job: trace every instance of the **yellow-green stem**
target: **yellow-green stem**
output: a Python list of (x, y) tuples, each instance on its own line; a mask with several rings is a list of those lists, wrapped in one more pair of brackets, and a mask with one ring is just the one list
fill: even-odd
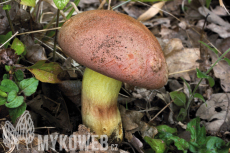
[(118, 94), (122, 84), (122, 82), (106, 76), (96, 72), (86, 67), (84, 74), (82, 84), (82, 115), (83, 123), (87, 126), (98, 135), (108, 135), (111, 139), (115, 139), (118, 141), (122, 140), (123, 134), (122, 129), (122, 125), (120, 113), (117, 106), (117, 102)]

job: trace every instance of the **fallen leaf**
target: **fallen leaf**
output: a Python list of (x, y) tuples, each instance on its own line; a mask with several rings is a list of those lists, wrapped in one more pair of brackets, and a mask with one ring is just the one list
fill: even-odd
[[(218, 132), (218, 131), (220, 127), (224, 122), (224, 119), (226, 115), (227, 107), (229, 102), (230, 94), (223, 93), (219, 93), (217, 94), (213, 94), (211, 97), (211, 99), (206, 101), (206, 103), (203, 103), (197, 111), (196, 114), (196, 116), (198, 116), (202, 119), (206, 120), (209, 122), (205, 122), (206, 130), (212, 132)], [(230, 114), (228, 114), (226, 120), (229, 127)], [(226, 97), (228, 96), (229, 98)]]
[(57, 77), (59, 73), (63, 72), (63, 71), (59, 64), (54, 62), (48, 63), (44, 63), (47, 61), (38, 61), (38, 62), (33, 65), (34, 66), (27, 67), (28, 70), (35, 75), (36, 78), (42, 82), (53, 83), (58, 83), (62, 82), (57, 78), (59, 77)]
[[(184, 48), (180, 39), (175, 38), (170, 40), (163, 50), (165, 54), (166, 61), (168, 66), (169, 73), (169, 77), (171, 78), (175, 77), (174, 78), (182, 77), (186, 80), (190, 81), (190, 73), (196, 73), (196, 71), (191, 71), (187, 72), (186, 70), (189, 70), (197, 68), (200, 65), (196, 62), (199, 58), (200, 60), (200, 52), (199, 48)], [(186, 71), (182, 73), (178, 73), (176, 72), (181, 72), (184, 71)]]
[(164, 5), (165, 3), (165, 1), (161, 1), (163, 2), (160, 2), (153, 4), (151, 8), (149, 8), (146, 12), (139, 16), (137, 20), (139, 21), (143, 21), (148, 20), (156, 15)]

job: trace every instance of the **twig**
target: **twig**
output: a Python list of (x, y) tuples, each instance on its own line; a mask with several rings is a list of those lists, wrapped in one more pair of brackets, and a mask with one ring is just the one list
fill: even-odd
[(187, 70), (179, 71), (177, 72), (169, 73), (169, 75), (174, 75), (175, 74), (187, 72), (192, 71), (197, 69), (189, 69)]
[[(55, 61), (56, 48), (57, 42), (57, 37), (58, 29), (56, 29), (54, 41), (54, 45), (53, 54), (53, 61)], [(58, 27), (59, 21), (59, 17), (60, 11), (58, 8), (57, 13), (57, 18), (56, 23), (56, 27)]]
[(18, 31), (13, 35), (4, 43), (0, 46), (1, 49), (6, 43), (7, 43), (14, 37), (18, 34)]
[(7, 0), (9, 1), (1, 2), (0, 5), (2, 5), (11, 1), (12, 0)]
[(71, 3), (73, 7), (77, 13), (81, 13), (77, 7), (74, 2), (68, 2)]
[(28, 34), (41, 32), (46, 31), (56, 30), (62, 28), (60, 27), (55, 27), (57, 28), (53, 28), (40, 30), (33, 31), (22, 33), (17, 34), (17, 36), (20, 35)]
[(153, 121), (157, 116), (169, 106), (173, 101), (171, 101), (171, 102), (167, 104), (164, 108), (155, 115), (149, 122)]
[(108, 6), (108, 10), (110, 10), (111, 0), (109, 0)]

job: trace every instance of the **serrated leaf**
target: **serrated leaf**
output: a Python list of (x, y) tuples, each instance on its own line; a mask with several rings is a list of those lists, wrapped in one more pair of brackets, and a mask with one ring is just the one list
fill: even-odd
[(40, 61), (39, 61), (32, 66), (27, 68), (30, 72), (34, 74), (36, 78), (42, 82), (53, 83), (58, 83), (62, 81), (58, 79), (57, 75), (62, 72), (63, 72), (63, 71), (59, 64), (54, 62), (48, 63), (44, 63), (47, 61), (42, 60)]
[(7, 102), (5, 105), (6, 107), (11, 108), (15, 108), (20, 106), (24, 101), (24, 97), (22, 96), (17, 96), (17, 91), (13, 90), (14, 91), (9, 92), (7, 99), (8, 104)]
[(24, 52), (25, 48), (24, 44), (17, 38), (15, 38), (12, 44), (11, 48), (14, 49), (16, 54), (19, 55), (20, 55)]
[(186, 102), (186, 96), (183, 92), (177, 91), (172, 91), (174, 92), (170, 92), (170, 96), (171, 98), (177, 106), (184, 106)]
[(22, 70), (17, 70), (15, 73), (15, 75), (18, 81), (20, 81), (24, 79), (24, 74)]
[(9, 114), (13, 123), (15, 123), (16, 119), (22, 115), (26, 109), (26, 103), (24, 102), (23, 101), (22, 105), (18, 106), (20, 107), (14, 108), (9, 108), (8, 111), (9, 109)]
[(197, 93), (195, 93), (194, 96), (195, 97), (201, 99), (205, 104), (205, 100), (201, 94)]
[(230, 65), (230, 59), (226, 58), (223, 59), (229, 64), (227, 65)]
[(29, 96), (36, 92), (39, 81), (35, 78), (34, 77), (32, 78), (22, 80), (19, 84), (19, 88), (21, 89), (25, 96)]
[(24, 5), (29, 6), (35, 7), (36, 3), (36, 0), (21, 0), (20, 4)]
[(53, 0), (53, 1), (59, 10), (61, 10), (66, 6), (69, 1), (70, 0)]
[(8, 98), (2, 97), (0, 97), (0, 105), (4, 105), (6, 103), (7, 99)]
[[(6, 42), (12, 35), (12, 31), (9, 32), (5, 35), (0, 35), (0, 43), (2, 44)], [(8, 45), (11, 43), (7, 42), (4, 46), (6, 48), (8, 48)]]
[(13, 81), (8, 79), (5, 79), (1, 81), (0, 90), (4, 91), (5, 92), (9, 92), (13, 90), (17, 90), (15, 91), (19, 92), (19, 88), (18, 87)]
[(145, 136), (144, 139), (151, 147), (155, 152), (156, 153), (164, 153), (164, 152), (166, 149), (166, 144), (164, 143), (165, 142), (159, 139), (153, 139), (147, 136)]

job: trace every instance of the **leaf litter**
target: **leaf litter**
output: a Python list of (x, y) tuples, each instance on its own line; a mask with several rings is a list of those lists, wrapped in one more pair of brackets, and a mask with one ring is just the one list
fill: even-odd
[[(124, 129), (125, 137), (124, 144), (119, 147), (119, 152), (133, 152), (134, 147), (137, 152), (144, 152), (148, 150), (156, 150), (153, 144), (158, 144), (163, 142), (155, 139), (160, 138), (165, 141), (168, 148), (172, 152), (176, 152), (179, 150), (188, 151), (188, 141), (190, 146), (189, 151), (209, 151), (213, 149), (217, 150), (224, 146), (223, 141), (218, 138), (213, 136), (220, 136), (224, 141), (228, 142), (229, 118), (229, 99), (230, 95), (225, 93), (230, 91), (229, 72), (229, 64), (226, 59), (219, 61), (213, 68), (208, 75), (214, 78), (215, 84), (212, 88), (205, 79), (198, 85), (197, 92), (205, 98), (204, 101), (196, 97), (192, 102), (188, 111), (190, 119), (199, 116), (202, 120), (195, 119), (191, 121), (187, 118), (181, 122), (177, 122), (177, 116), (182, 105), (176, 106), (177, 102), (171, 103), (167, 108), (161, 109), (171, 101), (169, 94), (171, 92), (180, 93), (185, 92), (184, 101), (188, 102), (192, 90), (194, 90), (200, 79), (197, 76), (196, 68), (199, 68), (201, 73), (206, 72), (221, 55), (215, 53), (211, 50), (215, 46), (219, 52), (223, 53), (230, 48), (229, 15), (224, 6), (228, 9), (230, 4), (226, 2), (219, 4), (217, 0), (212, 1), (208, 9), (205, 5), (206, 1), (187, 1), (177, 0), (155, 3), (143, 0), (145, 1), (141, 2), (131, 1), (115, 9), (115, 11), (125, 13), (139, 20), (150, 29), (150, 30), (157, 38), (160, 43), (165, 55), (169, 71), (169, 81), (165, 88), (157, 90), (151, 90), (135, 87), (131, 87), (126, 91), (122, 90), (118, 100)], [(9, 113), (13, 122), (28, 108), (34, 113), (35, 127), (50, 126), (56, 127), (58, 129), (48, 129), (57, 134), (70, 134), (73, 130), (75, 135), (93, 134), (90, 129), (82, 125), (81, 116), (81, 83), (83, 67), (78, 64), (73, 65), (70, 59), (63, 61), (63, 58), (58, 56), (55, 63), (51, 63), (52, 54), (52, 50), (47, 48), (47, 46), (53, 46), (48, 43), (53, 40), (54, 33), (50, 32), (45, 32), (17, 37), (25, 46), (26, 52), (13, 50), (10, 45), (13, 40), (0, 50), (0, 60), (1, 66), (7, 65), (12, 66), (8, 72), (3, 68), (1, 73), (1, 78), (5, 78), (16, 82), (11, 88), (7, 88), (1, 79), (1, 95), (9, 94), (8, 101), (0, 97), (0, 111), (7, 105), (9, 108)], [(16, 2), (10, 2), (11, 7), (9, 14), (15, 30), (25, 32), (40, 29), (50, 23), (49, 26), (53, 27), (54, 20), (56, 12), (56, 7), (53, 1), (45, 1), (42, 8), (37, 2), (33, 13), (29, 12), (24, 9)], [(11, 31), (5, 11), (0, 6), (0, 42), (1, 44), (8, 39), (7, 33)], [(78, 6), (79, 11), (83, 11), (97, 9), (100, 5), (99, 1), (91, 0), (81, 0)], [(177, 134), (169, 131), (168, 135), (163, 135), (157, 126), (166, 125), (178, 129)], [(198, 138), (196, 132), (204, 135), (195, 143), (189, 141), (191, 139)], [(119, 1), (112, 1), (110, 6), (116, 6), (122, 3)], [(209, 49), (203, 46), (199, 41), (202, 41), (212, 47)], [(202, 148), (197, 147), (196, 143), (201, 143), (207, 146)], [(33, 142), (32, 152), (36, 152), (36, 142)], [(67, 76), (60, 76), (65, 70), (68, 72)], [(155, 5), (160, 5), (161, 10), (157, 9), (153, 9)], [(71, 9), (66, 12), (61, 12), (61, 14), (67, 16)], [(183, 126), (185, 130), (187, 124), (187, 131), (183, 130), (177, 127)], [(47, 134), (46, 130), (39, 130), (40, 133)], [(106, 2), (102, 8), (107, 9), (108, 5)], [(23, 70), (20, 76), (17, 71), (19, 69)], [(26, 146), (20, 146), (23, 153)], [(68, 147), (62, 146), (66, 151), (70, 151)], [(18, 97), (23, 97), (24, 99), (18, 100), (14, 100)], [(65, 22), (65, 17), (61, 16), (62, 22)], [(191, 125), (196, 127), (195, 131), (192, 130)], [(7, 117), (0, 114), (0, 119)], [(206, 133), (212, 135), (208, 137), (204, 136)], [(224, 57), (229, 58), (230, 52)], [(35, 12), (39, 7), (40, 13)], [(39, 138), (36, 134), (34, 141)], [(165, 149), (164, 145), (158, 148)], [(41, 16), (42, 22), (38, 21)], [(18, 109), (13, 108), (19, 105)], [(37, 39), (43, 43), (35, 41)], [(201, 123), (204, 127), (199, 127)], [(68, 2), (67, 6), (71, 6)]]

